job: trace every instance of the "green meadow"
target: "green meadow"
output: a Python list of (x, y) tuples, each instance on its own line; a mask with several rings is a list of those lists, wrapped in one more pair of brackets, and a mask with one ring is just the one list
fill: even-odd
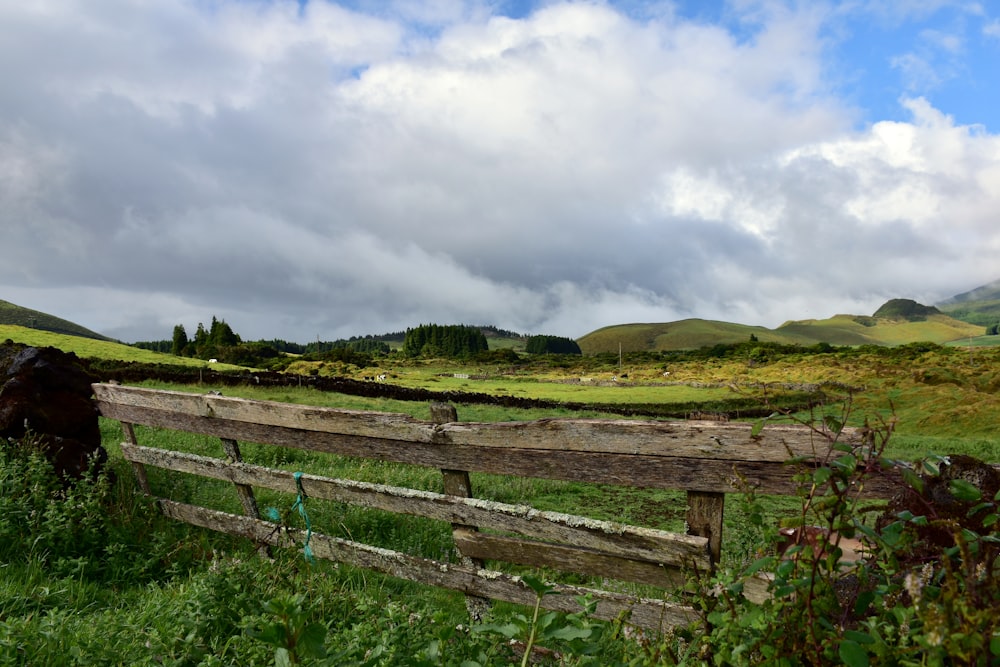
[[(68, 497), (30, 446), (7, 448), (0, 464), (0, 665), (452, 665), (464, 667), (521, 663), (508, 639), (526, 640), (541, 628), (529, 610), (498, 603), (487, 625), (471, 628), (462, 596), (331, 563), (307, 561), (299, 550), (280, 550), (264, 559), (247, 542), (167, 521), (135, 487), (131, 470), (120, 454), (121, 428), (116, 422), (100, 420), (112, 476), (78, 486)], [(727, 406), (727, 402), (751, 400), (765, 405), (784, 393), (819, 388), (823, 396), (812, 408), (779, 415), (773, 419), (807, 421), (833, 416), (857, 427), (868, 421), (891, 433), (887, 455), (912, 461), (933, 454), (967, 453), (990, 461), (1000, 461), (1000, 439), (995, 428), (1000, 416), (1000, 348), (921, 345), (887, 349), (845, 348), (818, 354), (753, 355), (683, 360), (640, 354), (531, 359), (504, 367), (439, 360), (406, 361), (393, 356), (377, 360), (377, 369), (304, 364), (302, 372), (343, 373), (356, 379), (384, 372), (389, 383), (444, 392), (472, 392), (557, 401), (566, 406), (534, 409), (457, 403), (461, 421), (512, 421), (553, 417), (620, 417), (600, 409), (630, 404)], [(473, 487), (477, 497), (671, 530), (684, 530), (685, 500), (681, 494), (474, 474)], [(594, 665), (705, 664), (693, 635), (674, 634), (634, 639), (620, 625), (553, 616), (545, 644), (558, 652), (538, 655), (539, 664)], [(439, 557), (450, 549), (450, 526), (333, 503), (309, 501), (309, 516), (316, 530), (421, 556)], [(246, 460), (275, 468), (442, 491), (440, 471), (240, 443)], [(745, 503), (735, 496), (727, 504), (723, 569), (740, 569), (769, 547), (766, 527), (799, 513), (799, 498), (759, 498)], [(300, 387), (169, 385), (147, 380), (144, 386), (334, 407), (429, 416), (427, 402), (353, 396)], [(207, 366), (203, 361), (182, 359), (108, 342), (3, 325), (0, 339), (58, 347), (86, 358)], [(176, 499), (237, 512), (241, 507), (230, 485), (150, 469), (152, 489)], [(138, 427), (140, 443), (220, 457), (217, 439)], [(261, 492), (261, 509), (301, 528), (292, 496)]]

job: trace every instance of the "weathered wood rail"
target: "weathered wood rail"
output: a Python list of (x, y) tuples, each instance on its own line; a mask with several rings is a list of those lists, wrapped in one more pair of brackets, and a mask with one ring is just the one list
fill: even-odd
[[(232, 482), (241, 501), (243, 517), (159, 497), (165, 514), (195, 525), (249, 538), (261, 545), (301, 545), (306, 532), (283, 528), (260, 517), (253, 490), (260, 487), (296, 495), (299, 485), (307, 496), (450, 522), (460, 563), (437, 561), (312, 532), (309, 545), (315, 555), (430, 585), (462, 591), (473, 600), (485, 598), (533, 605), (536, 594), (517, 577), (482, 566), (485, 561), (504, 561), (672, 589), (694, 570), (709, 571), (720, 556), (725, 495), (752, 486), (760, 493), (787, 494), (796, 492), (795, 468), (785, 463), (795, 456), (820, 463), (831, 454), (831, 435), (805, 426), (771, 425), (753, 434), (751, 424), (737, 423), (556, 419), (488, 424), (459, 422), (451, 405), (431, 404), (432, 419), (424, 422), (404, 415), (335, 409), (103, 384), (92, 386), (101, 415), (122, 422), (125, 441), (121, 447), (145, 493), (151, 493), (144, 468), (151, 466)], [(687, 535), (473, 498), (469, 471), (646, 488), (676, 489), (687, 492)], [(239, 441), (440, 468), (444, 493), (438, 493), (301, 474), (252, 465), (241, 461)], [(624, 617), (634, 625), (654, 629), (687, 623), (696, 618), (694, 610), (684, 604), (559, 584), (542, 605), (562, 611), (578, 611), (576, 597), (588, 592), (597, 603), (595, 615), (606, 620)], [(132, 425), (144, 425), (218, 437), (224, 459), (140, 446)], [(839, 439), (858, 442), (862, 434), (846, 430)], [(878, 497), (881, 490), (874, 485), (865, 492)]]

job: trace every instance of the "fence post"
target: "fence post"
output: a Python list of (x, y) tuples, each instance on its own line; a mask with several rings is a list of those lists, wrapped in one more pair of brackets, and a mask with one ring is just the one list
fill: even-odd
[[(442, 469), (445, 494), (455, 496), (469, 498), (473, 497), (472, 488), (469, 473), (463, 470)], [(437, 424), (449, 423), (458, 421), (456, 408), (448, 403), (435, 402), (430, 404), (431, 421)], [(470, 595), (466, 595), (466, 606), (471, 619), (475, 622), (480, 622), (490, 609), (491, 601), (487, 598)], [(461, 524), (452, 524), (453, 536), (474, 532), (478, 532), (478, 527)], [(459, 551), (462, 564), (479, 568), (483, 568), (483, 561), (465, 556)]]
[[(140, 488), (145, 495), (152, 495), (151, 490), (146, 473), (144, 464), (140, 463), (132, 462), (131, 465)], [(138, 446), (137, 439), (135, 435), (133, 424), (126, 422), (120, 422), (125, 440), (129, 445)]]
[[(244, 510), (245, 515), (257, 519), (261, 518), (256, 500), (251, 486), (245, 484), (233, 483), (238, 495)], [(234, 463), (242, 462), (241, 453), (237, 441), (226, 438), (220, 438), (224, 452), (229, 462)]]
[[(261, 519), (260, 513), (251, 485), (233, 483), (244, 510), (244, 514), (255, 519)], [(235, 439), (220, 438), (223, 450), (229, 462), (234, 463), (242, 462), (242, 458), (238, 443)], [(271, 558), (271, 548), (265, 544), (258, 544), (258, 554), (265, 558)]]
[(723, 525), (725, 494), (712, 492), (687, 491), (688, 507), (686, 522), (688, 534), (708, 538), (711, 562), (714, 568), (720, 562)]

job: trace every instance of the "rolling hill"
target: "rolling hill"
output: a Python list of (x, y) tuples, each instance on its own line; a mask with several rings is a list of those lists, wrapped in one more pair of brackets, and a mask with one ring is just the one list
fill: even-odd
[(583, 353), (618, 352), (619, 348), (624, 352), (692, 349), (719, 344), (737, 343), (749, 340), (752, 334), (759, 341), (808, 346), (823, 343), (834, 345), (896, 345), (925, 341), (942, 343), (984, 335), (984, 328), (946, 315), (933, 308), (909, 300), (895, 299), (884, 305), (872, 317), (842, 314), (823, 320), (788, 321), (775, 329), (699, 319), (691, 319), (659, 324), (629, 324), (604, 327), (588, 334), (577, 340)]
[(110, 341), (111, 339), (72, 322), (57, 317), (0, 300), (0, 325), (13, 325), (60, 334), (90, 338), (96, 340)]
[(608, 326), (587, 334), (577, 340), (584, 354), (619, 351), (628, 352), (659, 350), (693, 349), (718, 344), (726, 344), (747, 341), (753, 334), (759, 341), (795, 344), (811, 344), (816, 343), (792, 332), (781, 333), (764, 327), (693, 318), (669, 323), (642, 323)]
[(1000, 323), (1000, 279), (991, 283), (952, 297), (938, 304), (937, 307), (943, 312), (957, 319), (967, 322), (984, 326), (989, 326)]

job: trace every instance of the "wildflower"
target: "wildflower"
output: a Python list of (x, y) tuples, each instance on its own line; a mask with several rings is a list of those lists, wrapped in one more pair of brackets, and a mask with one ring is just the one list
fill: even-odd
[(904, 588), (914, 602), (918, 601), (920, 598), (923, 582), (920, 577), (911, 571), (907, 573), (904, 579)]

